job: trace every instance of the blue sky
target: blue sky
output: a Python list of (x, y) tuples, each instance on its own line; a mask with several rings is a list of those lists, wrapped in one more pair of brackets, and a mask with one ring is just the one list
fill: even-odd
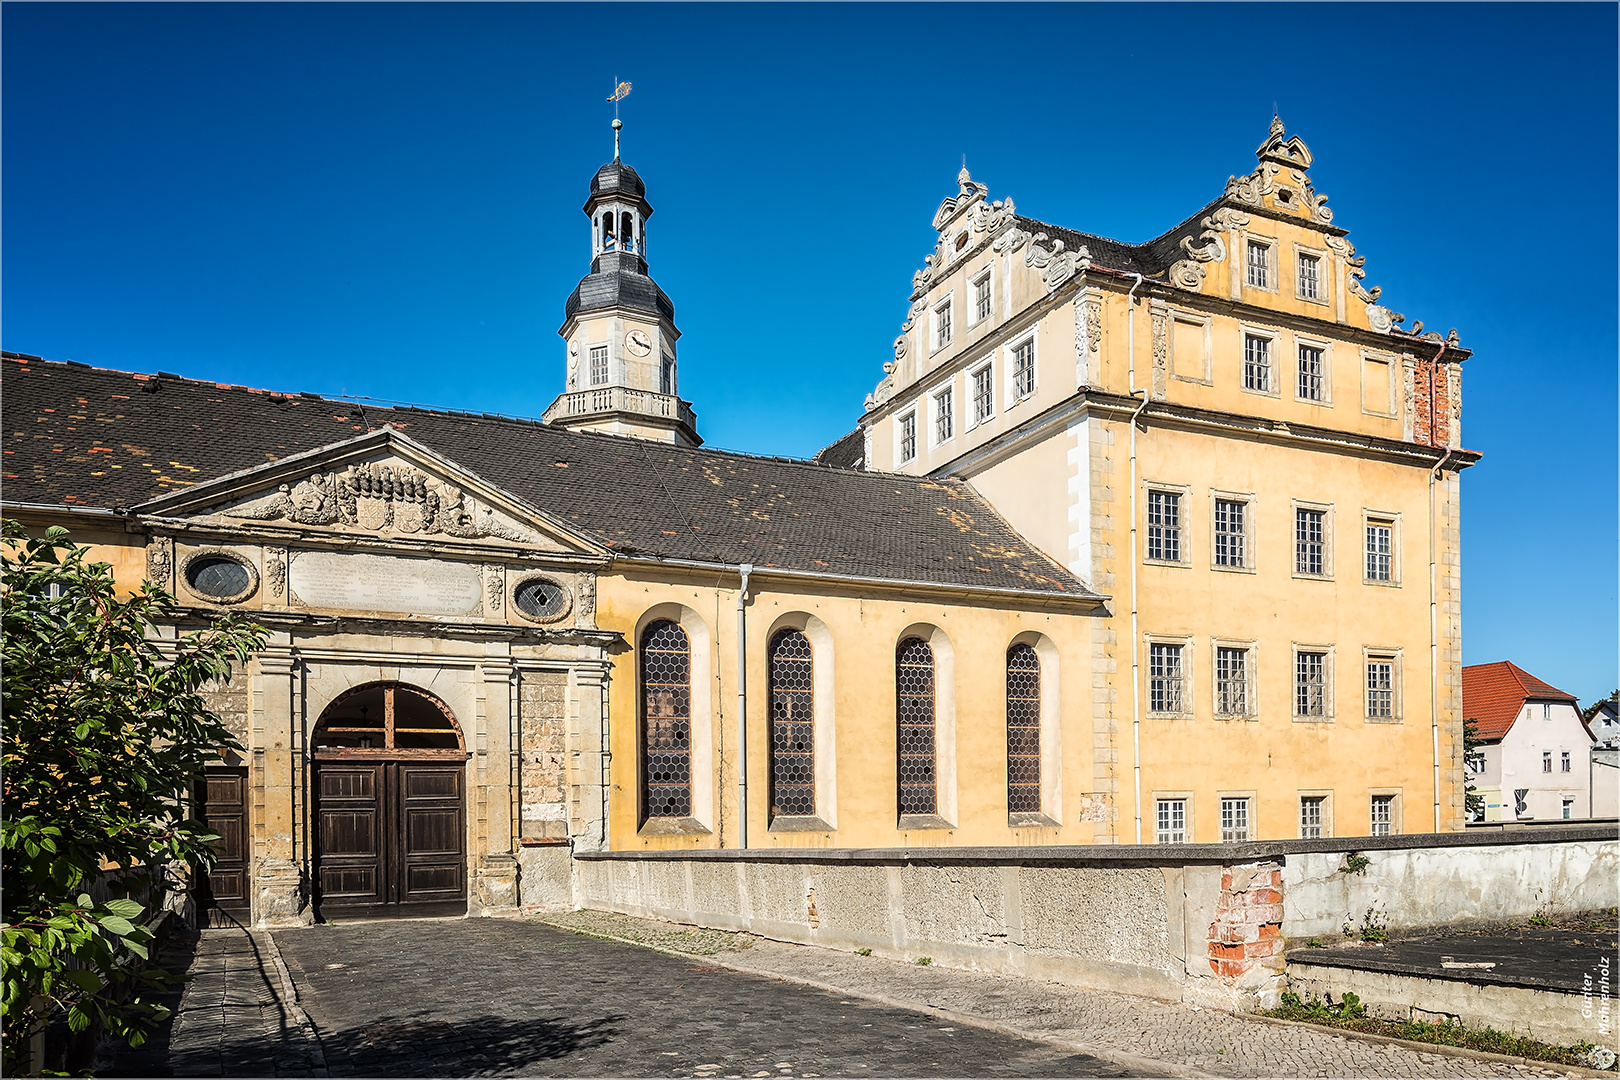
[(47, 357), (265, 386), (538, 416), (562, 386), (561, 304), (587, 266), (586, 182), (611, 152), (607, 95), (615, 77), (631, 80), (623, 153), (649, 183), (651, 271), (677, 305), (683, 384), (711, 446), (805, 456), (852, 427), (904, 316), (910, 276), (931, 247), (930, 217), (961, 165), (1031, 216), (1132, 241), (1156, 235), (1217, 195), (1229, 175), (1250, 170), (1274, 108), (1315, 153), (1314, 176), (1390, 305), (1476, 351), (1465, 370), (1465, 442), (1487, 458), (1464, 476), (1465, 661), (1509, 659), (1589, 700), (1616, 686), (1616, 8), (1612, 5), (894, 6), (9, 4), (3, 6), (3, 347)]

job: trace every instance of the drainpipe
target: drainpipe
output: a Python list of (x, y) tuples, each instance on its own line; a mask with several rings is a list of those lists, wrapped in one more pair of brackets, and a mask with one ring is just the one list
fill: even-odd
[(746, 631), (746, 598), (750, 576), (754, 568), (752, 564), (741, 564), (739, 568), (741, 581), (737, 597), (737, 661), (738, 717), (737, 761), (739, 810), (738, 815), (738, 848), (748, 848), (747, 745)]
[(1138, 618), (1138, 563), (1137, 462), (1137, 420), (1148, 403), (1147, 388), (1138, 388), (1135, 383), (1135, 337), (1134, 294), (1144, 281), (1142, 273), (1136, 273), (1127, 297), (1128, 353), (1128, 392), (1132, 397), (1141, 391), (1143, 398), (1130, 417), (1129, 450), (1130, 561), (1131, 658), (1133, 716), (1133, 752), (1135, 843), (1142, 844), (1141, 757), (1140, 742), (1141, 696)]
[[(1439, 697), (1440, 693), (1437, 560), (1439, 546), (1437, 532), (1436, 484), (1439, 473), (1452, 455), (1449, 445), (1429, 474), (1429, 556), (1431, 695), (1431, 730), (1433, 761), (1433, 828), (1435, 833), (1441, 832), (1441, 779), (1439, 729)], [(1429, 384), (1429, 437), (1431, 446), (1436, 444), (1436, 377), (1440, 358), (1447, 349), (1444, 341), (1430, 363)]]

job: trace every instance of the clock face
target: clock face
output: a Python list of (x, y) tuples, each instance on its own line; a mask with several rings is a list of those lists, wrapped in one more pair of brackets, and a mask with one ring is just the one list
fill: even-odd
[(638, 329), (629, 332), (625, 338), (625, 343), (630, 352), (638, 356), (648, 356), (651, 350), (651, 341), (645, 332)]

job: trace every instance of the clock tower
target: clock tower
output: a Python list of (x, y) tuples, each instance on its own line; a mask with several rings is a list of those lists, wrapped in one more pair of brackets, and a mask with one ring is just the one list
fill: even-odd
[(677, 339), (673, 303), (648, 274), (646, 224), (652, 213), (643, 182), (634, 169), (620, 161), (617, 151), (620, 120), (614, 120), (616, 158), (595, 173), (583, 211), (590, 220), (591, 269), (569, 296), (560, 333), (565, 343), (565, 389), (543, 415), (547, 422), (572, 429), (618, 434), (695, 446), (701, 444), (692, 407), (678, 396)]

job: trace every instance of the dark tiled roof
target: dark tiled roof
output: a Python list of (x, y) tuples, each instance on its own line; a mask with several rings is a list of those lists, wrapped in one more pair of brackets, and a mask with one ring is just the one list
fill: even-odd
[(644, 311), (674, 321), (674, 304), (658, 285), (647, 275), (645, 263), (638, 256), (627, 253), (609, 252), (597, 257), (592, 266), (592, 272), (582, 279), (565, 302), (565, 320), (578, 312), (615, 307), (622, 307)]
[(1018, 535), (965, 482), (866, 472), (566, 430), (533, 421), (407, 408), (384, 408), (165, 376), (147, 376), (38, 360), (22, 362), (7, 353), (1, 402), (4, 497), (10, 503), (129, 508), (168, 493), (392, 425), (431, 450), (623, 554), (791, 569), (884, 580), (923, 581), (1076, 596), (1090, 595), (1080, 582)]
[(863, 428), (858, 427), (816, 453), (814, 461), (820, 464), (837, 468), (850, 469), (859, 469), (864, 463), (865, 440)]
[(1020, 228), (1033, 233), (1046, 233), (1050, 238), (1062, 240), (1069, 251), (1083, 246), (1088, 249), (1093, 265), (1126, 273), (1141, 273), (1145, 278), (1164, 274), (1175, 262), (1185, 257), (1180, 248), (1180, 242), (1183, 236), (1197, 236), (1203, 229), (1201, 222), (1222, 200), (1218, 198), (1203, 207), (1163, 234), (1141, 244), (1132, 244), (1074, 230), (1021, 216), (1017, 220)]
[(1508, 661), (1466, 666), (1462, 669), (1464, 718), (1476, 721), (1480, 739), (1501, 739), (1507, 734), (1527, 700), (1553, 700), (1576, 704), (1576, 698), (1541, 680)]
[(644, 197), (646, 189), (643, 181), (632, 167), (616, 160), (601, 167), (593, 177), (590, 184), (590, 192), (591, 196), (619, 193), (627, 194), (637, 198)]

